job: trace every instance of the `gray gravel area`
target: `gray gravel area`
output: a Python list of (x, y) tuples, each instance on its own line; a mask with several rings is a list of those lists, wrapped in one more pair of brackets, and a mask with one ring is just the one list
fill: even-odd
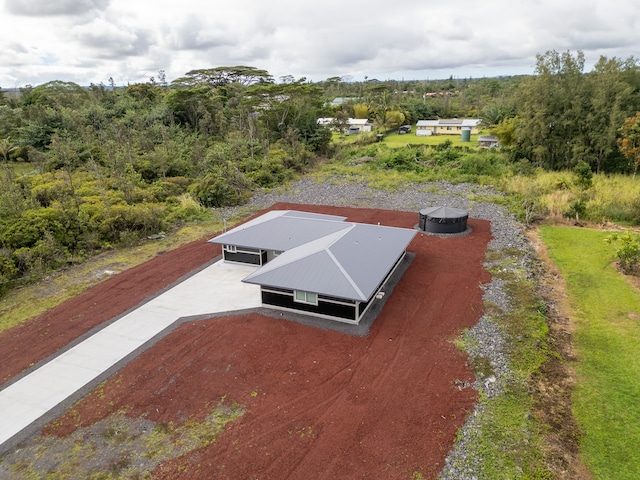
[[(491, 187), (471, 184), (453, 184), (441, 181), (411, 185), (394, 191), (387, 191), (370, 188), (365, 182), (349, 182), (342, 179), (327, 180), (322, 182), (307, 177), (281, 189), (256, 194), (247, 205), (220, 211), (221, 216), (228, 218), (266, 208), (278, 202), (372, 208), (408, 211), (416, 211), (433, 206), (448, 206), (468, 210), (471, 217), (490, 221), (493, 238), (488, 245), (489, 251), (516, 250), (523, 252), (522, 264), (514, 266), (526, 272), (531, 270), (527, 264), (535, 255), (523, 232), (523, 227), (505, 208), (486, 200), (503, 194)], [(513, 380), (505, 350), (505, 339), (500, 329), (486, 314), (467, 334), (470, 356), (487, 359), (491, 365), (494, 374), (486, 378), (478, 378), (474, 385), (459, 385), (458, 388), (476, 388), (489, 398), (499, 394), (507, 383)], [(439, 480), (470, 480), (482, 478), (480, 460), (469, 447), (481, 427), (483, 406), (479, 403), (467, 418), (454, 448), (449, 454)], [(484, 286), (484, 300), (493, 304), (503, 311), (508, 311), (510, 307), (508, 296), (505, 292), (503, 281), (494, 277), (492, 281)], [(486, 267), (497, 267), (487, 262)]]

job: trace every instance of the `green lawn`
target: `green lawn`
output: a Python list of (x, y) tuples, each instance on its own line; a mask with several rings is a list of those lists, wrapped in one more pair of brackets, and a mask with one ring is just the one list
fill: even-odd
[[(400, 135), (396, 133), (391, 133), (384, 136), (383, 142), (390, 147), (403, 147), (407, 145), (438, 145), (449, 139), (454, 146), (459, 146), (478, 147), (478, 135), (471, 135), (469, 142), (463, 142), (460, 135), (445, 135), (415, 136), (415, 129), (411, 133)], [(333, 135), (333, 141), (337, 143), (355, 143), (358, 137), (358, 135), (341, 136), (335, 133)], [(489, 131), (482, 131), (479, 135), (489, 135)], [(374, 133), (369, 134), (365, 133), (360, 135), (374, 135)]]
[[(401, 135), (394, 133), (385, 136), (383, 142), (391, 147), (402, 147), (408, 144), (413, 145), (438, 145), (448, 140), (450, 140), (454, 146), (461, 146), (478, 147), (478, 135), (471, 135), (469, 142), (463, 142), (460, 135), (442, 135), (420, 136), (415, 136), (415, 130), (410, 133)], [(488, 132), (481, 132), (482, 135), (488, 135)]]
[(561, 270), (566, 282), (571, 306), (575, 311), (576, 329), (575, 340), (578, 357), (577, 367), (578, 381), (573, 398), (575, 415), (583, 432), (581, 450), (584, 461), (596, 479), (635, 480), (640, 477), (640, 293), (610, 266), (614, 256), (614, 248), (603, 241), (609, 232), (578, 228), (545, 226), (541, 228), (541, 234), (552, 259)]

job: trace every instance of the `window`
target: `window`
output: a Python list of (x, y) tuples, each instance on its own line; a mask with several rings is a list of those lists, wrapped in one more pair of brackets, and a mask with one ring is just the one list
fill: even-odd
[(318, 305), (318, 301), (317, 294), (315, 293), (303, 291), (296, 290), (294, 293), (294, 301), (300, 303), (304, 303), (314, 305)]
[(225, 245), (224, 248), (227, 252), (234, 253), (238, 252), (237, 251), (237, 247), (234, 245)]

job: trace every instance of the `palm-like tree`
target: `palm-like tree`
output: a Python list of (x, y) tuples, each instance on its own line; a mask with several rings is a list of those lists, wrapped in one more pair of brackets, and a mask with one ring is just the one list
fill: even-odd
[(394, 110), (380, 109), (374, 117), (374, 127), (379, 131), (384, 131), (392, 129), (401, 126), (405, 120), (405, 116), (402, 112), (398, 110)]
[(0, 153), (5, 163), (8, 163), (10, 153), (11, 153), (19, 148), (11, 142), (10, 136), (0, 140)]

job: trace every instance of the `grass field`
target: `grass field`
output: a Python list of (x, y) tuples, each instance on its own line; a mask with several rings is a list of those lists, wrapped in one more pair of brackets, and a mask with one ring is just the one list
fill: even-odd
[(574, 413), (582, 429), (581, 450), (585, 463), (596, 479), (634, 480), (640, 478), (640, 395), (640, 356), (637, 349), (640, 344), (640, 292), (612, 267), (614, 248), (603, 241), (609, 232), (569, 227), (554, 227), (546, 226), (541, 228), (541, 234), (552, 259), (560, 269), (566, 281), (571, 306), (574, 310), (577, 328), (575, 340), (578, 357), (577, 367), (578, 381), (574, 394)]
[[(394, 133), (385, 136), (383, 142), (391, 147), (402, 147), (408, 144), (413, 145), (438, 145), (448, 140), (450, 140), (454, 146), (462, 146), (477, 147), (479, 135), (471, 135), (469, 142), (463, 142), (460, 135), (443, 135), (421, 136), (416, 136), (414, 131), (410, 133), (401, 135)], [(488, 132), (484, 132), (480, 133), (485, 136)]]
[[(416, 136), (414, 132), (406, 134), (391, 133), (384, 136), (382, 142), (391, 147), (403, 147), (407, 145), (438, 145), (448, 140), (450, 140), (454, 146), (460, 146), (477, 147), (477, 143), (479, 135), (471, 135), (469, 142), (463, 142), (460, 135), (443, 135), (421, 136)], [(341, 136), (334, 134), (333, 141), (337, 143), (356, 143), (358, 139), (359, 135), (375, 135), (375, 133), (366, 133), (357, 135)], [(489, 131), (482, 131), (480, 135), (488, 135)]]

